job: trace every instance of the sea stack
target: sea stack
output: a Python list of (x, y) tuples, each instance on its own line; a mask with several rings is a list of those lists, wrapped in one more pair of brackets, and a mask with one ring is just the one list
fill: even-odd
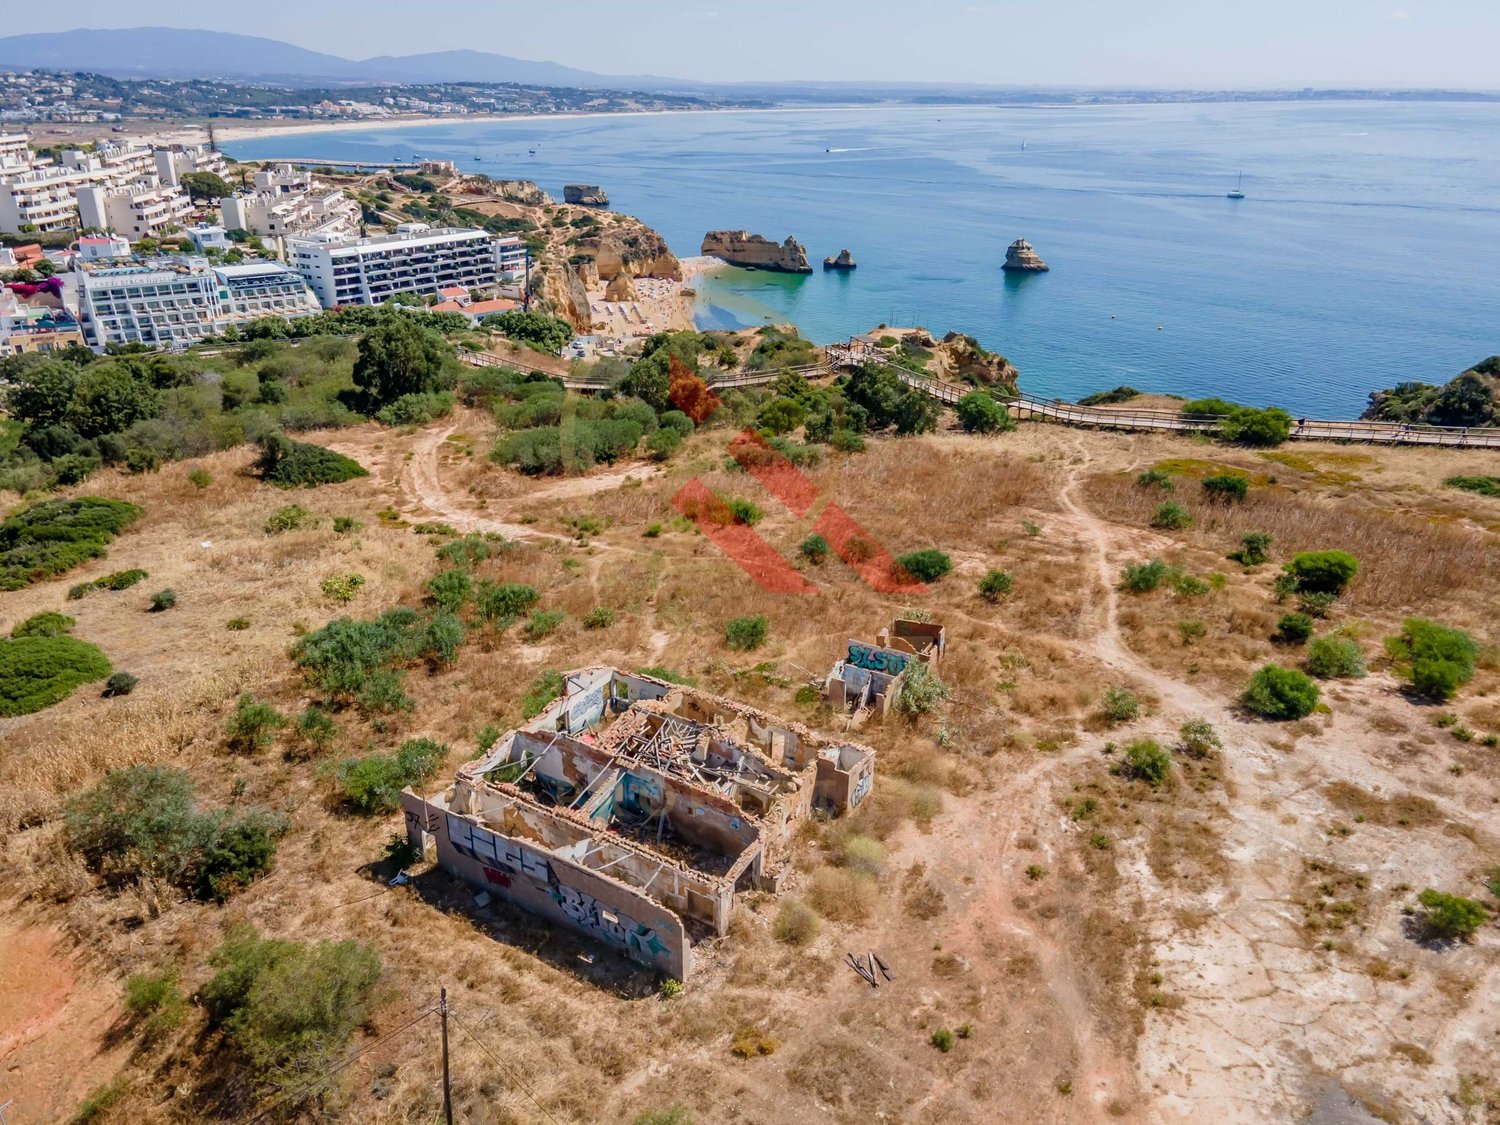
[(730, 264), (746, 268), (799, 274), (812, 273), (805, 247), (790, 236), (780, 245), (761, 236), (741, 231), (711, 231), (705, 236), (700, 251), (702, 255), (717, 258)]
[(597, 207), (609, 207), (609, 198), (602, 188), (596, 185), (570, 184), (564, 186), (564, 201), (568, 204)]
[(836, 256), (831, 256), (824, 259), (823, 266), (824, 270), (833, 270), (846, 271), (856, 269), (857, 265), (850, 250), (845, 248)]
[(1006, 253), (1003, 270), (1009, 272), (1031, 273), (1048, 271), (1050, 267), (1039, 257), (1031, 245), (1025, 239), (1018, 239), (1009, 246)]

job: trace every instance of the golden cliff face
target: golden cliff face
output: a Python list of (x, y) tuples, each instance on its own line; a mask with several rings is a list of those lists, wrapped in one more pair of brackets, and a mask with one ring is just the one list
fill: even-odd
[(790, 236), (780, 245), (763, 237), (742, 230), (738, 231), (711, 231), (705, 237), (700, 251), (703, 255), (715, 257), (737, 266), (781, 272), (800, 273), (812, 273), (804, 246)]

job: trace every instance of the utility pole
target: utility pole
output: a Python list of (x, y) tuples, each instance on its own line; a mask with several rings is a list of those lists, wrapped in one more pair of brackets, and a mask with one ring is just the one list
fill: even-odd
[(449, 1068), (448, 1023), (449, 1012), (445, 985), (440, 990), (439, 1012), (441, 1019), (442, 1067), (443, 1073), (443, 1106), (446, 1125), (453, 1125)]

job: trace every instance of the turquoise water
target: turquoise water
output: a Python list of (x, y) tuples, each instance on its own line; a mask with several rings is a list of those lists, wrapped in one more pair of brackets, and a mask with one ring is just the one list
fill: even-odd
[[(1193, 396), (1214, 393), (1322, 417), (1353, 417), (1371, 390), (1405, 380), (1442, 381), (1500, 348), (1500, 106), (1312, 102), (1037, 109), (884, 108), (606, 117), (434, 125), (266, 138), (227, 145), (235, 157), (453, 158), (462, 169), (535, 180), (559, 199), (564, 182), (600, 182), (618, 207), (659, 229), (679, 255), (695, 254), (705, 230), (742, 227), (778, 239), (795, 234), (814, 261), (849, 246), (860, 264), (855, 273), (791, 277), (735, 270), (701, 284), (700, 321), (706, 328), (789, 320), (820, 341), (836, 340), (885, 322), (965, 331), (1014, 360), (1030, 393), (1071, 397), (1123, 383)], [(1053, 269), (1046, 275), (1010, 277), (1000, 271), (1006, 245), (1026, 237)], [(1243, 170), (1246, 201), (1226, 199)]]

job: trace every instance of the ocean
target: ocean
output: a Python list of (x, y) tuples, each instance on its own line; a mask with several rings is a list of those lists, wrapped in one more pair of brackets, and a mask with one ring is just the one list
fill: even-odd
[[(1195, 397), (1213, 394), (1321, 418), (1355, 417), (1372, 390), (1408, 380), (1442, 382), (1500, 348), (1500, 106), (1459, 103), (1308, 102), (1036, 108), (903, 107), (607, 116), (422, 125), (264, 137), (224, 145), (236, 158), (455, 159), (461, 170), (534, 180), (560, 200), (564, 182), (599, 183), (613, 205), (660, 230), (680, 257), (696, 254), (705, 231), (724, 227), (801, 240), (818, 272), (808, 277), (730, 270), (700, 282), (698, 319), (705, 329), (790, 321), (819, 342), (836, 341), (885, 323), (965, 332), (1014, 361), (1029, 394), (1072, 398), (1121, 384)], [(1001, 272), (1005, 249), (1017, 237), (1030, 241), (1052, 272), (1016, 277)], [(859, 263), (851, 274), (823, 273), (820, 259), (848, 247)], [(1226, 198), (1242, 177), (1246, 200)]]

